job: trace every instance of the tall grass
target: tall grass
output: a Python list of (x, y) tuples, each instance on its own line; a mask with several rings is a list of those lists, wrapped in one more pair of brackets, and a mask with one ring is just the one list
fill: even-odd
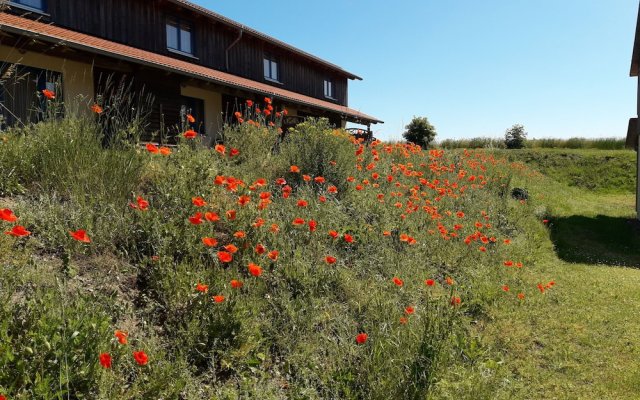
[[(502, 240), (525, 228), (510, 220), (513, 201), (504, 196), (509, 180), (508, 164), (485, 152), (445, 153), (406, 145), (360, 144), (343, 132), (331, 130), (325, 120), (307, 121), (283, 139), (274, 127), (246, 123), (224, 129), (225, 147), (216, 151), (182, 140), (169, 156), (155, 155), (131, 145), (104, 148), (96, 120), (68, 117), (6, 132), (7, 140), (0, 145), (0, 175), (13, 177), (0, 184), (6, 200), (33, 235), (24, 239), (0, 237), (0, 294), (4, 296), (0, 311), (0, 392), (15, 398), (186, 398), (264, 398), (419, 399), (445, 390), (441, 383), (452, 365), (481, 366), (495, 358), (469, 339), (469, 322), (486, 317), (491, 303), (504, 299), (499, 284), (511, 284), (515, 290), (526, 290), (519, 275), (496, 268), (512, 251)], [(490, 391), (499, 375), (494, 371), (480, 366), (471, 376), (476, 384), (469, 396)], [(238, 249), (230, 263), (221, 262), (217, 253), (231, 243)], [(86, 228), (92, 243), (75, 243), (68, 231)], [(143, 348), (149, 356), (149, 366), (136, 365), (130, 353)], [(198, 212), (217, 213), (218, 222), (191, 223)], [(113, 368), (104, 370), (97, 362), (102, 351), (113, 355)], [(129, 344), (123, 346), (112, 336), (115, 329), (129, 331)], [(257, 244), (280, 253), (275, 261), (256, 250)], [(149, 202), (148, 210), (131, 207), (139, 195)], [(250, 262), (262, 266), (262, 275), (254, 276), (248, 268)], [(216, 238), (219, 244), (210, 248), (203, 244), (202, 237)], [(369, 341), (359, 345), (354, 338), (365, 331)], [(196, 290), (197, 283), (208, 284), (207, 294)], [(191, 200), (198, 195), (207, 203), (201, 207)], [(241, 288), (230, 287), (231, 279), (244, 282)], [(213, 302), (211, 295), (224, 295), (222, 303)], [(427, 277), (436, 281), (433, 287), (425, 285)], [(292, 223), (297, 217), (304, 220), (303, 226)], [(394, 284), (394, 276), (403, 279), (403, 285)], [(451, 303), (452, 297), (461, 297), (461, 304)], [(327, 263), (326, 256), (336, 257), (336, 263)], [(230, 157), (231, 147), (241, 152)]]

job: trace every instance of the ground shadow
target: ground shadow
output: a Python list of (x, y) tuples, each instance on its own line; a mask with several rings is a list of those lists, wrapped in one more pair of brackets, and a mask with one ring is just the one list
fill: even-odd
[(640, 225), (637, 220), (628, 218), (599, 215), (595, 217), (589, 217), (576, 215), (568, 217), (555, 218), (550, 221), (551, 238), (555, 245), (555, 249), (559, 258), (565, 261), (573, 263), (592, 263), (640, 268)]

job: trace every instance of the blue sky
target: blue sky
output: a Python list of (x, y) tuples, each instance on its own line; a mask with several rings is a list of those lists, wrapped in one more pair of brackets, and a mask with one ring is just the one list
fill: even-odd
[(379, 0), (329, 0), (317, 1), (281, 0), (276, 2), (195, 0), (196, 3), (334, 63), (364, 78), (364, 81), (350, 81), (349, 106), (384, 120), (386, 124), (374, 126), (376, 137), (383, 139), (400, 139), (405, 125), (415, 116), (427, 116), (438, 132), (437, 139), (485, 136), (502, 137), (506, 129), (516, 123), (524, 124), (531, 137), (625, 137), (628, 119), (636, 114), (636, 81), (628, 76), (639, 0), (404, 0), (392, 2)]

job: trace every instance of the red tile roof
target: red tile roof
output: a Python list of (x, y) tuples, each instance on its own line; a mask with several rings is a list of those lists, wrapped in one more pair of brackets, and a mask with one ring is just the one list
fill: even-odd
[(265, 84), (213, 69), (107, 40), (56, 26), (0, 12), (0, 30), (24, 35), (36, 37), (40, 40), (61, 44), (76, 49), (120, 59), (136, 63), (159, 68), (206, 81), (210, 81), (227, 86), (246, 90), (297, 104), (308, 106), (339, 113), (346, 116), (349, 121), (360, 122), (382, 123), (383, 121), (350, 108)]
[(362, 78), (352, 73), (347, 71), (336, 65), (311, 54), (297, 48), (270, 36), (251, 28), (237, 22), (219, 14), (186, 0), (170, 0), (200, 14), (238, 29), (242, 29), (243, 31), (275, 45), (284, 48), (312, 61), (319, 63), (344, 75), (351, 79), (363, 80)]

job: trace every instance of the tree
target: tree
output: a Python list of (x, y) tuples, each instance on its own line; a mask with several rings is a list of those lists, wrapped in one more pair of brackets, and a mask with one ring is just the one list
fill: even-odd
[(524, 148), (526, 140), (527, 134), (523, 125), (515, 124), (510, 128), (506, 130), (505, 135), (505, 144), (508, 149), (519, 149)]
[(414, 117), (412, 120), (405, 128), (406, 130), (403, 134), (404, 139), (411, 143), (413, 143), (425, 148), (435, 139), (436, 133), (435, 127), (428, 121), (427, 117)]

